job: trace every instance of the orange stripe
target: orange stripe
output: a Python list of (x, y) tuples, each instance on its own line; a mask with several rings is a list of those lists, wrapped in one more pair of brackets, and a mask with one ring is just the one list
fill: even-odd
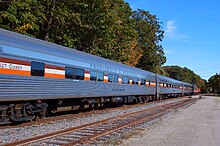
[(108, 82), (108, 74), (105, 73), (104, 76), (104, 81), (102, 82)]
[(19, 70), (15, 70), (3, 68), (0, 68), (0, 74), (12, 74), (26, 76), (30, 76), (30, 71)]
[(84, 80), (90, 80), (90, 77), (84, 77)]
[(145, 82), (145, 86), (150, 86), (149, 83), (150, 82)]
[(44, 77), (51, 78), (65, 78), (65, 75), (57, 74), (49, 73), (45, 73)]

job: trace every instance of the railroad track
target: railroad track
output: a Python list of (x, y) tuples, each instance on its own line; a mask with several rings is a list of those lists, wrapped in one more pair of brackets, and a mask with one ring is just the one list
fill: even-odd
[(6, 146), (23, 145), (65, 145), (70, 146), (74, 145), (93, 144), (98, 144), (99, 141), (105, 139), (105, 137), (111, 135), (111, 134), (116, 132), (127, 128), (130, 127), (136, 126), (142, 123), (151, 121), (175, 109), (177, 109), (181, 107), (189, 105), (195, 102), (197, 99), (191, 98), (193, 99), (188, 99), (172, 103), (162, 105), (158, 106), (148, 109), (124, 115), (114, 118), (112, 118), (92, 123), (77, 127), (75, 127), (60, 131), (40, 136), (35, 137), (28, 139), (15, 142), (8, 144), (4, 145)]
[[(137, 107), (143, 105), (148, 105), (156, 103), (154, 102), (149, 102), (145, 103), (142, 103), (130, 105), (125, 105), (117, 107), (107, 108), (101, 109), (97, 109), (85, 111), (78, 111), (79, 113), (72, 111), (66, 112), (66, 115), (62, 115), (62, 113), (58, 113), (57, 115), (54, 115), (48, 118), (40, 119), (35, 120), (37, 121), (30, 121), (22, 123), (18, 123), (14, 125), (0, 125), (0, 130), (3, 129), (14, 128), (18, 128), (26, 126), (30, 126), (37, 125), (50, 122), (53, 121), (57, 121), (65, 119), (71, 119), (73, 118), (87, 116), (95, 114), (99, 114), (105, 112), (111, 112), (113, 110), (118, 110), (128, 108)], [(165, 99), (160, 101), (156, 101), (159, 103), (163, 103), (163, 102), (171, 100), (172, 101), (173, 99), (168, 98), (170, 99)]]

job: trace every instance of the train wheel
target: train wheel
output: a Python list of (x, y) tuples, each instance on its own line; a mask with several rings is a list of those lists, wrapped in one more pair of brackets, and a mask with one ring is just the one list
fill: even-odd
[(3, 106), (5, 105), (1, 106), (0, 107), (0, 125), (5, 124), (10, 124), (11, 123), (9, 118), (8, 111), (8, 106)]

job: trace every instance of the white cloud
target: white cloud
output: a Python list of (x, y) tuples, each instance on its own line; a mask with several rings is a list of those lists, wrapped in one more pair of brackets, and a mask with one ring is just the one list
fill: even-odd
[(178, 39), (182, 40), (183, 39), (184, 40), (189, 38), (190, 37), (186, 35), (178, 34), (176, 32), (177, 28), (175, 24), (175, 21), (173, 20), (169, 20), (171, 21), (167, 21), (165, 31), (165, 37), (172, 39)]
[(168, 36), (172, 36), (173, 35), (176, 28), (175, 24), (174, 26), (175, 21), (173, 20), (169, 21), (166, 23), (166, 28), (165, 32)]

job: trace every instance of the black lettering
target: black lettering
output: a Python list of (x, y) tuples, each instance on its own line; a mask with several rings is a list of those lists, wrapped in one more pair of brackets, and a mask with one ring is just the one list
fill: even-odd
[(17, 70), (21, 70), (22, 68), (22, 66), (21, 66), (10, 64), (9, 67), (10, 69)]
[(7, 68), (7, 64), (5, 63), (0, 63), (0, 68)]
[(112, 91), (125, 91), (125, 89), (112, 89)]

